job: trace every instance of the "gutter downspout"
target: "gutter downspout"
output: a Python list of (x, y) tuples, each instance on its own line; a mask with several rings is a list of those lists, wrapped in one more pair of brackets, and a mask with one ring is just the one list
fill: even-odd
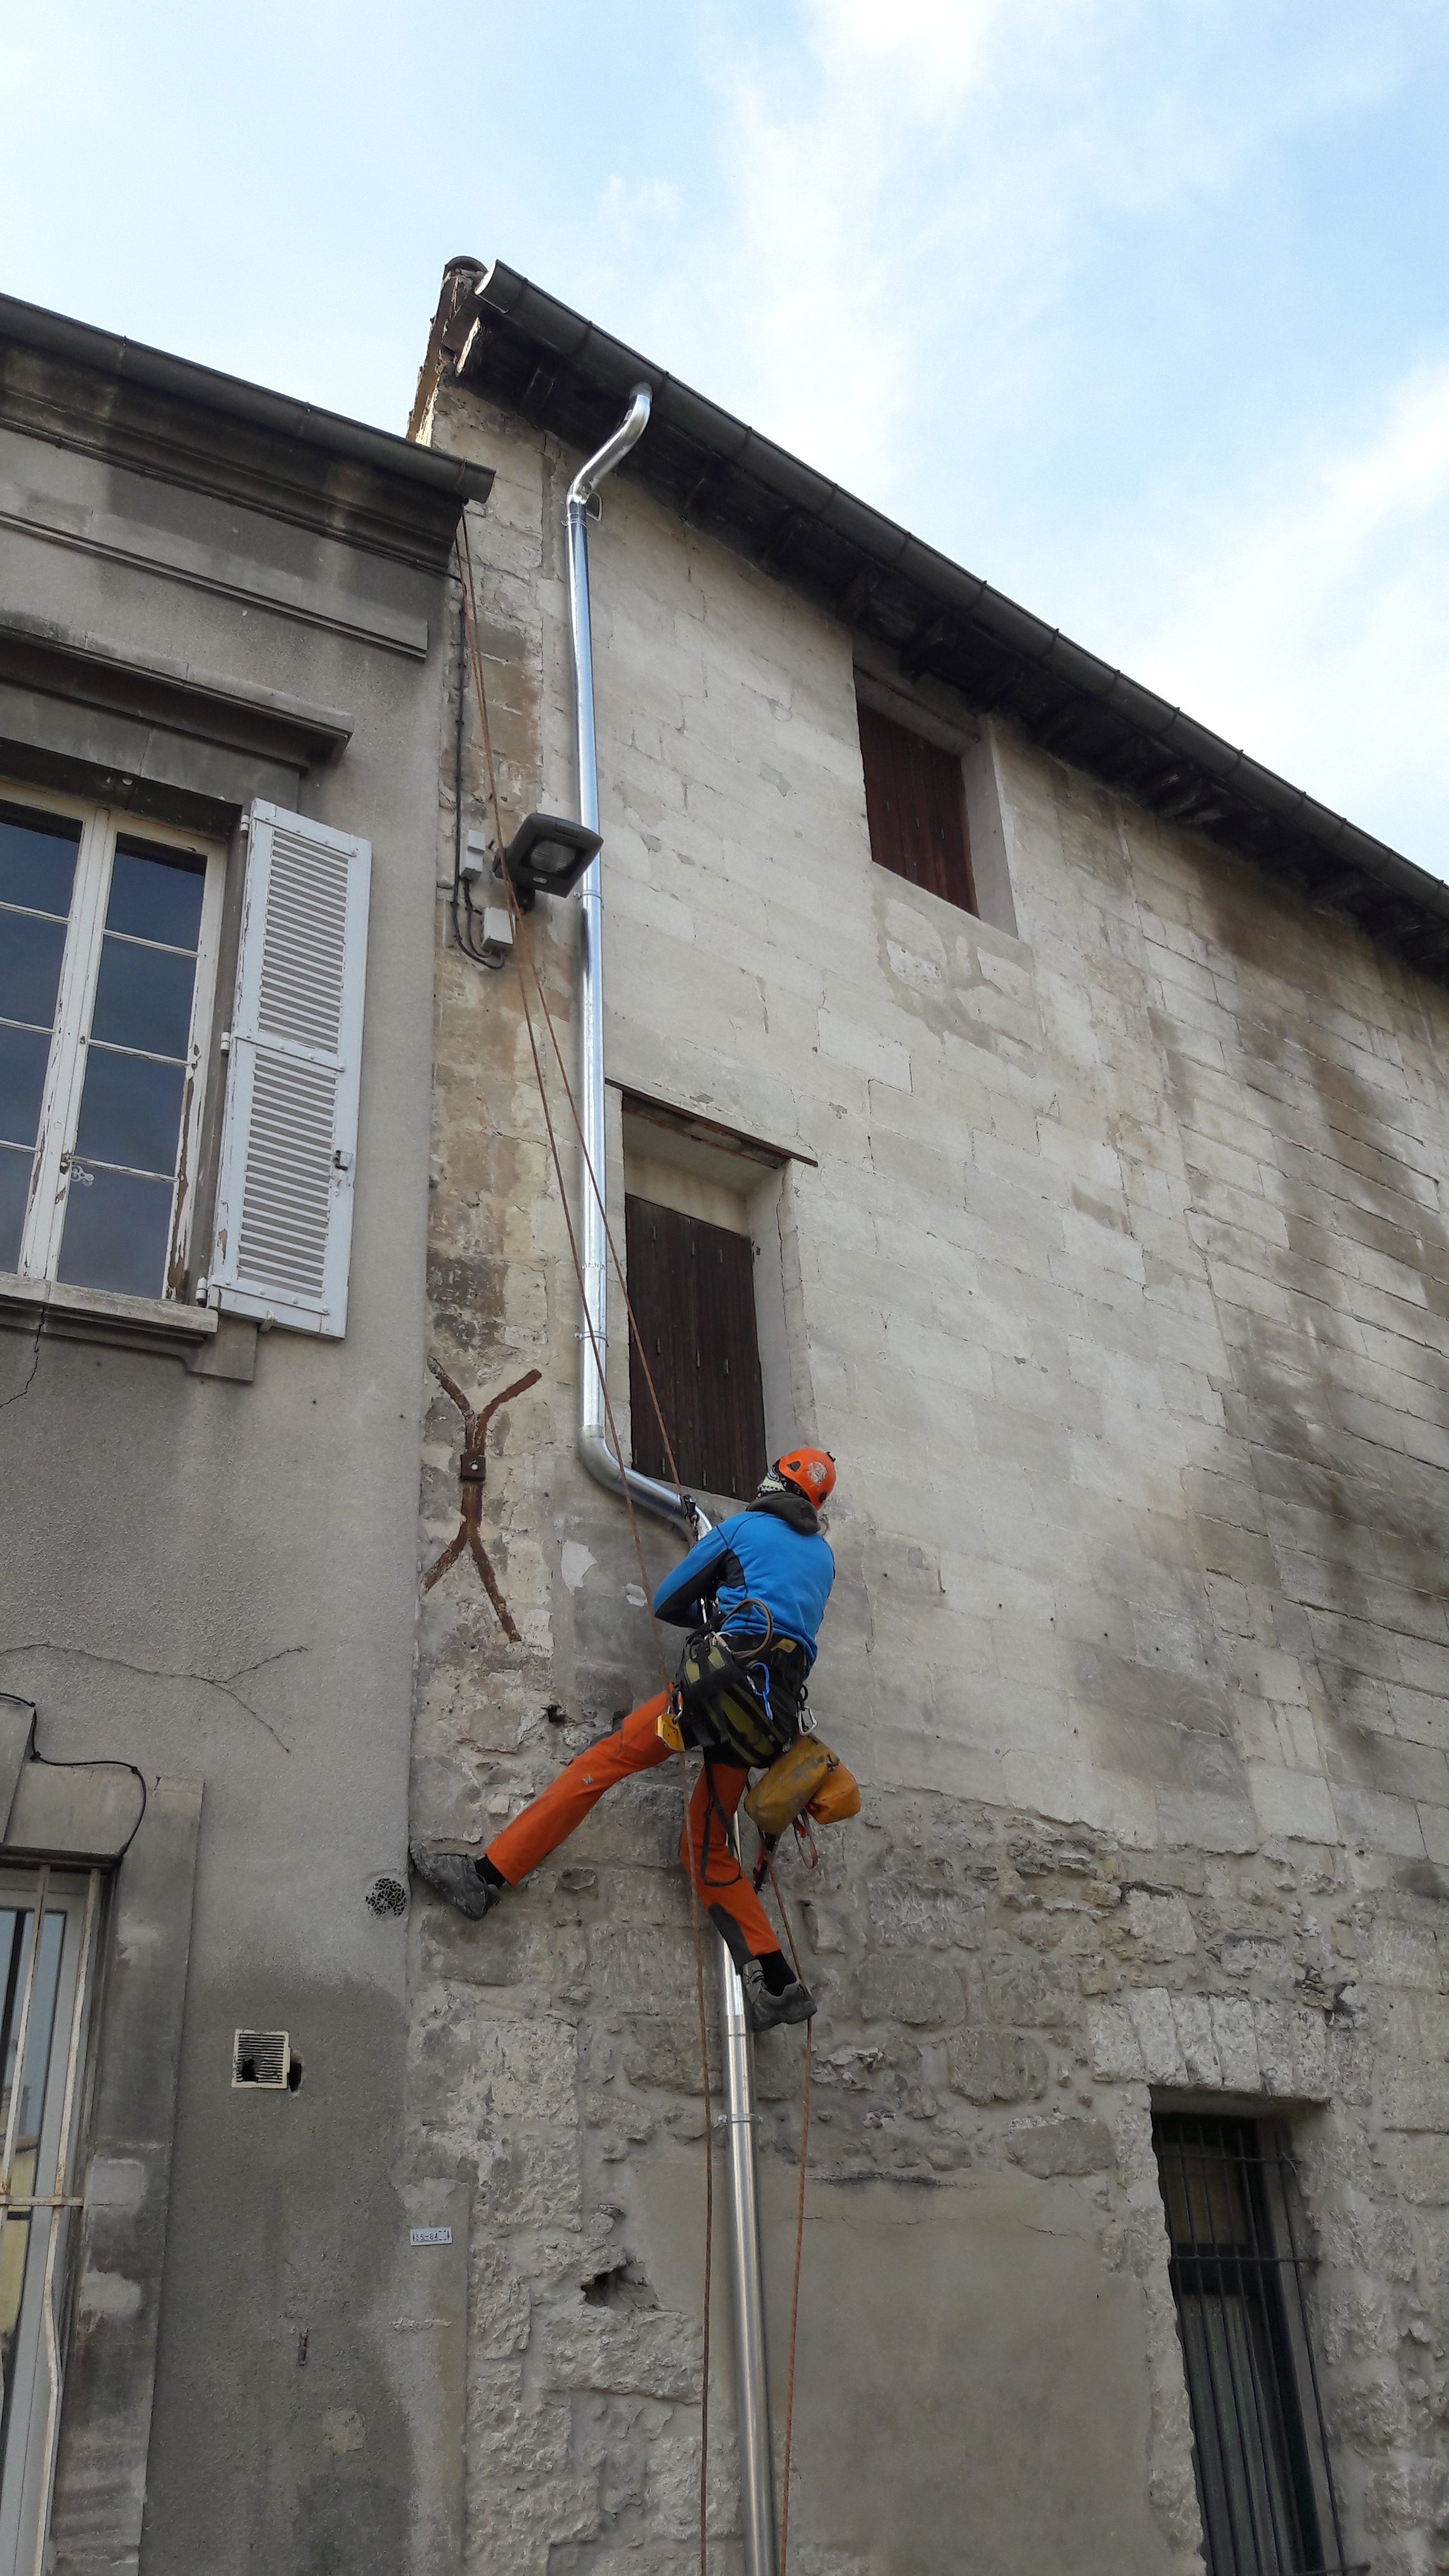
[[(777, 2551), (763, 2313), (753, 2073), (741, 1982), (730, 1953), (720, 1941), (720, 1987), (726, 2106), (719, 2124), (727, 2131), (731, 2255), (746, 2576), (777, 2576)], [(682, 1503), (676, 1490), (623, 1465), (608, 1445), (600, 1357), (606, 1350), (607, 1270), (601, 863), (596, 855), (581, 883), (579, 1004), (581, 1031), (580, 1125), (597, 1190), (582, 1171), (579, 1234), (583, 1287), (578, 1445), (581, 1462), (599, 1484), (673, 1525), (690, 1545), (709, 1525), (692, 1501)], [(650, 418), (651, 389), (645, 383), (634, 387), (625, 417), (611, 437), (580, 469), (567, 491), (566, 520), (570, 621), (573, 653), (579, 818), (588, 829), (599, 830), (587, 515), (596, 488), (638, 441)]]
[[(601, 862), (596, 855), (582, 880), (580, 932), (581, 1122), (585, 1154), (598, 1182), (597, 1192), (582, 1174), (579, 1235), (585, 1294), (580, 1349), (579, 1455), (588, 1472), (609, 1491), (628, 1494), (644, 1509), (674, 1525), (692, 1545), (699, 1531), (674, 1489), (623, 1466), (608, 1445), (600, 1358), (606, 1351), (607, 1297), (607, 1242), (605, 1224), (605, 1101), (603, 1030)], [(568, 489), (566, 512), (570, 620), (573, 651), (579, 817), (588, 830), (599, 829), (587, 528), (588, 507), (598, 485), (632, 448), (650, 419), (651, 388), (641, 384), (633, 390), (625, 418), (609, 440), (582, 467)]]

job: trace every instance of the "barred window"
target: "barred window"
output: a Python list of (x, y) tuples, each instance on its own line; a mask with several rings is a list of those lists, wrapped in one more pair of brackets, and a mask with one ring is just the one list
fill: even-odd
[(1347, 2564), (1312, 2343), (1306, 2254), (1294, 2163), (1283, 2131), (1248, 2119), (1183, 2113), (1156, 2116), (1153, 2131), (1170, 2241), (1170, 2272), (1188, 2389), (1208, 2576), (1367, 2576)]

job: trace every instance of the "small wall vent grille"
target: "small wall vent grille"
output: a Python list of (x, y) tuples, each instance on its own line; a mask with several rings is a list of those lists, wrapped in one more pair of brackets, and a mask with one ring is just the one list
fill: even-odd
[(266, 2031), (238, 2029), (234, 2036), (232, 2087), (251, 2089), (288, 2089), (292, 2060), (288, 2033), (284, 2031)]

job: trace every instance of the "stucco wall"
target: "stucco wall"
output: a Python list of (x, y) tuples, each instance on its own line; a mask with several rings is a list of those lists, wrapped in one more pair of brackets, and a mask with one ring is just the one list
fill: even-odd
[[(1114, 2568), (1194, 2566), (1198, 2524), (1148, 2115), (1157, 2095), (1285, 2106), (1322, 2250), (1318, 2340), (1352, 2551), (1397, 2576), (1438, 2565), (1446, 2531), (1440, 2372), (1449, 2043), (1439, 1931), (1449, 1879), (1444, 1548), (1449, 1255), (1437, 1201), (1449, 1107), (1434, 1068), (1446, 1006), (1364, 942), (1006, 735), (988, 732), (1020, 938), (973, 921), (872, 866), (865, 830), (849, 636), (618, 482), (593, 537), (610, 1077), (798, 1151), (761, 1257), (783, 1282), (794, 1415), (770, 1433), (824, 1438), (841, 1463), (831, 1529), (840, 1567), (814, 1698), (824, 1732), (862, 1777), (867, 1809), (811, 1878), (782, 1874), (821, 2003), (794, 2564), (816, 2576), (903, 2576), (961, 2566), (963, 2515), (986, 2567)], [(688, 1914), (670, 1864), (680, 1786), (667, 1774), (612, 1801), (548, 1871), (477, 1930), (423, 1907), (415, 1934), (413, 2152), (419, 2171), (475, 2175), (469, 2571), (686, 2567), (697, 2418), (701, 2129)], [(522, 1644), (506, 1645), (475, 1577), (458, 1569), (426, 1599), (415, 1808), (426, 1827), (485, 1836), (618, 1708), (658, 1684), (627, 1524), (573, 1462), (576, 1292), (521, 1019), (518, 970), (485, 979), (444, 946), (439, 971), (432, 1260), (434, 1350), (479, 1398), (537, 1366), (543, 1381), (495, 1422), (484, 1529)], [(532, 432), (445, 394), (432, 434), (499, 469), (474, 540), (504, 817), (573, 803), (558, 533), (566, 465)], [(799, 2041), (760, 2048), (768, 2204), (783, 2208), (798, 2131)], [(862, 2332), (862, 2284), (893, 2279), (922, 2326), (933, 2403), (899, 2408), (897, 2331)], [(423, 1562), (451, 1530), (453, 1416), (438, 1398), (427, 1421)], [(561, 1022), (570, 1009), (572, 919), (540, 905), (533, 949)], [(727, 2363), (716, 2360), (717, 2529), (734, 2530)], [(628, 1388), (621, 1318), (609, 1355), (620, 1414)], [(467, 821), (486, 820), (471, 725)], [(646, 1534), (651, 1580), (674, 1551)]]
[[(272, 517), (10, 433), (0, 460), (11, 488), (52, 535), (4, 534), (6, 608), (111, 651), (345, 711), (354, 739), (338, 766), (302, 781), (259, 767), (255, 788), (373, 842), (374, 865), (350, 1308), (344, 1341), (264, 1332), (252, 1384), (205, 1379), (169, 1356), (0, 1331), (1, 1684), (38, 1702), (43, 1749), (59, 1757), (114, 1756), (204, 1785), (145, 2540), (146, 2576), (218, 2576), (253, 2568), (396, 2570), (404, 2563), (414, 2474), (413, 2345), (394, 2330), (401, 2294), (388, 2286), (408, 2224), (392, 2176), (402, 2099), (404, 1932), (364, 1901), (379, 1872), (404, 1880), (432, 969), (430, 930), (440, 669), (437, 580)], [(238, 2025), (287, 2028), (304, 2074), (297, 2094), (232, 2091), (232, 2033)], [(246, 762), (152, 733), (144, 775), (195, 794), (246, 794)], [(76, 2462), (94, 2547), (105, 2549), (112, 2490), (124, 2514), (140, 2504), (142, 2462), (123, 2456)], [(373, 611), (433, 635), (428, 659), (358, 641)], [(36, 702), (41, 738), (87, 744), (85, 712)], [(151, 2303), (156, 2285), (119, 2282), (107, 2295)], [(308, 613), (281, 615), (267, 604), (280, 584)], [(111, 755), (98, 718), (92, 755)]]

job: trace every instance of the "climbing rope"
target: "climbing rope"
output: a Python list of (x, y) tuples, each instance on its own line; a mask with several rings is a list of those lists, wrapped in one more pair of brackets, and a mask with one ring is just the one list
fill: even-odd
[[(600, 1208), (609, 1250), (625, 1303), (672, 1479), (684, 1504), (684, 1492), (604, 1207), (602, 1195), (587, 1148), (566, 1067), (533, 953), (532, 938), (522, 940), (523, 916), (507, 869), (501, 872), (513, 925), (515, 950), (527, 971), (519, 986), (533, 1067), (583, 1312), (598, 1375), (612, 1450), (622, 1464), (622, 1454), (597, 1333), (586, 1295), (584, 1273), (528, 995), (530, 977), (549, 1031), (588, 1179)], [(705, 2135), (705, 2211), (699, 2500), (700, 2572), (707, 2576), (709, 2419), (714, 2178), (713, 2118), (704, 1981), (703, 1917), (699, 1892), (692, 1869), (685, 1870), (690, 1886)], [(503, 835), (476, 622), (475, 586), (466, 512), (461, 519), (460, 586), (497, 846), (502, 851)], [(652, 1596), (632, 1494), (625, 1476), (622, 1489), (645, 1600)], [(664, 1690), (672, 1686), (652, 1606), (651, 1632)], [(684, 1835), (688, 1839), (690, 1787), (687, 1756), (680, 1754), (685, 1778)]]
[[(684, 1506), (686, 1497), (601, 1188), (587, 1145), (559, 1036), (534, 956), (532, 935), (523, 940), (524, 917), (507, 870), (501, 872), (521, 966), (520, 991), (531, 1058), (581, 1302), (600, 1385), (613, 1455), (623, 1459), (595, 1323), (588, 1309), (583, 1270), (528, 991), (530, 980), (548, 1033), (587, 1179), (599, 1212), (614, 1277), (625, 1306), (632, 1346), (637, 1354), (670, 1476)], [(694, 1872), (689, 1870), (706, 2142), (706, 2188), (699, 2506), (701, 2576), (706, 2576), (713, 2215), (713, 2123), (704, 1986), (702, 1902)], [(786, 2576), (793, 2444), (793, 2419), (813, 2066), (813, 2026), (807, 2021), (782, 2473), (779, 2576)], [(476, 589), (466, 512), (460, 524), (459, 574), (465, 628), (497, 846), (501, 852), (504, 840), (476, 619)], [(770, 1855), (768, 1873), (797, 1979), (804, 1983), (799, 1953)], [(622, 1490), (643, 1591), (651, 1594), (636, 1512), (626, 1476)], [(670, 1677), (657, 1622), (650, 1608), (651, 1633), (663, 1687), (670, 1689)], [(689, 1780), (686, 1756), (684, 1836), (689, 1834)]]

